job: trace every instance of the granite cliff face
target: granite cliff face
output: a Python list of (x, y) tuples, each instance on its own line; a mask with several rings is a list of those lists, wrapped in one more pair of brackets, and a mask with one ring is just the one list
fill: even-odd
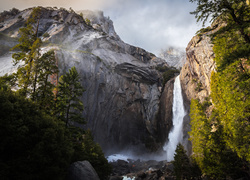
[[(86, 23), (83, 17), (72, 11), (70, 12), (64, 9), (50, 8), (42, 8), (42, 14), (39, 22), (38, 33), (44, 43), (42, 50), (43, 53), (51, 49), (55, 50), (61, 75), (74, 65), (80, 74), (82, 84), (86, 90), (83, 94), (82, 98), (85, 108), (83, 116), (87, 122), (87, 128), (91, 129), (95, 139), (102, 147), (107, 152), (115, 152), (133, 147), (153, 151), (159, 149), (164, 143), (168, 134), (166, 127), (170, 130), (171, 122), (171, 111), (172, 105), (168, 102), (161, 100), (160, 97), (167, 96), (171, 99), (171, 94), (164, 95), (167, 91), (171, 92), (171, 87), (165, 86), (165, 90), (162, 92), (161, 74), (154, 68), (158, 66), (168, 66), (165, 61), (140, 48), (129, 45), (123, 42), (115, 32), (112, 21), (108, 18), (104, 17), (102, 12), (93, 12), (83, 11), (82, 15), (88, 18), (92, 24)], [(1, 13), (0, 18), (0, 31), (2, 46), (8, 49), (16, 43), (19, 35), (18, 29), (23, 26), (25, 22), (32, 12), (32, 8), (21, 11), (15, 10)], [(12, 65), (11, 54), (7, 50), (0, 54), (1, 75), (15, 71)], [(167, 111), (169, 115), (161, 115), (160, 118), (156, 118), (158, 113), (165, 110), (165, 104), (169, 104)]]
[(184, 133), (184, 144), (190, 155), (191, 151), (191, 145), (188, 139), (188, 131), (192, 130), (190, 128), (190, 120), (189, 116), (190, 106), (191, 99), (199, 99), (201, 103), (206, 100), (209, 96), (211, 92), (210, 87), (211, 79), (210, 81), (211, 73), (215, 70), (216, 66), (214, 61), (214, 57), (213, 46), (211, 41), (210, 34), (215, 32), (217, 28), (216, 29), (215, 24), (211, 31), (194, 36), (189, 43), (186, 49), (187, 60), (182, 69), (180, 75), (184, 104), (187, 114), (184, 119), (183, 129)]
[(181, 77), (182, 87), (183, 89), (187, 99), (189, 100), (198, 98), (203, 102), (204, 98), (210, 95), (210, 79), (212, 71), (216, 71), (215, 70), (214, 54), (212, 48), (213, 46), (211, 42), (210, 37), (206, 34), (202, 34), (204, 35), (194, 36), (192, 39), (189, 43), (186, 49), (187, 59), (187, 60), (182, 69), (180, 79)]

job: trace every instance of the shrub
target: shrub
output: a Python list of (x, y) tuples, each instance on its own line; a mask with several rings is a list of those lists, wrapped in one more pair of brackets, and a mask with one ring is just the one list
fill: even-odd
[(196, 91), (198, 92), (202, 90), (201, 86), (202, 88), (202, 83), (200, 82), (198, 82), (197, 84), (197, 88), (196, 86), (195, 91)]
[(167, 81), (171, 80), (170, 79), (175, 77), (177, 73), (181, 72), (180, 71), (174, 68), (175, 69), (170, 69), (163, 73), (163, 84), (165, 85)]
[(91, 21), (87, 18), (86, 17), (85, 21), (88, 26), (91, 26)]
[(48, 34), (47, 32), (43, 34), (43, 37), (46, 38), (50, 37), (49, 32)]

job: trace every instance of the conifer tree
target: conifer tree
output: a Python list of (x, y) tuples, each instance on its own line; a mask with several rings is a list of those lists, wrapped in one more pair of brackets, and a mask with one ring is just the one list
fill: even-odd
[(82, 117), (81, 117), (83, 109), (83, 104), (79, 97), (81, 97), (84, 90), (80, 82), (80, 77), (75, 67), (72, 67), (66, 74), (61, 76), (59, 80), (58, 90), (57, 99), (57, 109), (60, 120), (61, 118), (64, 122), (65, 120), (66, 126), (67, 126), (74, 122), (82, 123), (84, 122)]
[[(19, 32), (21, 36), (18, 41), (19, 41), (19, 44), (18, 44), (11, 49), (16, 49), (20, 51), (15, 53), (12, 56), (14, 60), (14, 64), (21, 63), (21, 67), (19, 67), (16, 75), (18, 79), (18, 83), (20, 88), (20, 94), (24, 95), (25, 96), (29, 95), (31, 93), (31, 89), (28, 88), (33, 85), (33, 92), (36, 87), (36, 83), (34, 81), (32, 84), (32, 71), (34, 71), (34, 60), (40, 55), (41, 39), (37, 37), (39, 22), (39, 16), (41, 11), (40, 8), (34, 8), (34, 9), (30, 16), (25, 24), (25, 27), (21, 28), (20, 28)], [(34, 24), (37, 20), (38, 22), (37, 24), (34, 28)]]
[(174, 156), (174, 161), (173, 163), (174, 167), (174, 171), (177, 180), (190, 179), (190, 164), (189, 159), (186, 153), (186, 151), (183, 146), (179, 143), (176, 148)]
[(20, 89), (19, 90), (20, 94), (31, 98), (33, 101), (38, 103), (43, 108), (51, 109), (50, 104), (53, 103), (53, 91), (54, 85), (51, 81), (51, 77), (58, 73), (58, 68), (56, 63), (55, 54), (53, 50), (51, 50), (41, 55), (40, 49), (42, 45), (42, 41), (38, 36), (39, 18), (41, 14), (41, 8), (37, 7), (39, 8), (34, 8), (24, 27), (19, 30), (21, 36), (19, 39), (19, 44), (12, 48), (20, 51), (13, 53), (14, 64), (21, 63), (21, 65), (15, 75)]
[(250, 43), (249, 30), (249, 26), (250, 6), (248, 5), (246, 0), (190, 0), (190, 2), (195, 2), (197, 3), (197, 7), (195, 11), (191, 12), (191, 14), (194, 14), (197, 19), (197, 21), (203, 21), (203, 25), (211, 16), (212, 19), (210, 20), (214, 20), (218, 18), (218, 17), (222, 18), (223, 21), (227, 23), (227, 27), (235, 29), (235, 30), (240, 32), (241, 35), (244, 39), (246, 43)]
[(41, 107), (47, 107), (48, 109), (55, 105), (54, 103), (55, 95), (53, 91), (56, 86), (55, 82), (53, 82), (53, 77), (56, 77), (57, 80), (58, 68), (56, 60), (54, 50), (50, 50), (42, 55), (37, 61), (36, 65), (37, 71), (36, 69), (37, 75), (35, 76), (37, 79), (37, 84), (38, 86), (36, 92), (34, 92), (34, 96), (37, 98), (37, 102), (39, 103)]

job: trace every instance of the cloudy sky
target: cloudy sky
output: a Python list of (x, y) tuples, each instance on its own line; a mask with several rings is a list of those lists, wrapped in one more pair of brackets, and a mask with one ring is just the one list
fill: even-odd
[(104, 15), (109, 17), (113, 20), (116, 32), (120, 36), (122, 40), (129, 44), (141, 47), (148, 51), (158, 54), (160, 50), (172, 46), (179, 47), (185, 49), (188, 43), (195, 34), (195, 32), (201, 28), (202, 24), (200, 23), (197, 24), (194, 16), (189, 14), (189, 12), (195, 10), (196, 5), (189, 2), (189, 0), (0, 0), (1, 4), (0, 11), (8, 10), (15, 7), (22, 10), (26, 8), (40, 5), (42, 6), (63, 7), (67, 9), (71, 7), (76, 11), (85, 9), (96, 10), (100, 10), (104, 11)]

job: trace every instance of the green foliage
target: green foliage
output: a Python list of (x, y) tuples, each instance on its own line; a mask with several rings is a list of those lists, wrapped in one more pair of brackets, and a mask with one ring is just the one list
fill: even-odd
[(183, 146), (184, 145), (178, 144), (175, 151), (173, 164), (174, 166), (174, 174), (176, 175), (176, 179), (179, 180), (186, 179), (190, 179), (191, 177), (190, 167), (191, 167), (188, 156), (186, 155), (186, 151)]
[(91, 26), (91, 21), (87, 18), (86, 17), (85, 21), (88, 26)]
[(73, 150), (69, 137), (70, 137), (63, 123), (49, 116), (38, 108), (40, 107), (22, 97), (16, 95), (10, 91), (0, 90), (0, 147), (0, 175), (2, 179), (63, 179), (68, 166), (69, 166)]
[(224, 70), (227, 66), (233, 63), (242, 59), (246, 59), (246, 63), (250, 64), (249, 60), (250, 58), (250, 44), (245, 43), (245, 42), (241, 37), (237, 31), (236, 32), (231, 29), (221, 34), (216, 35), (213, 40), (214, 45), (213, 49), (216, 55), (215, 58), (216, 63), (217, 67), (217, 70), (220, 71)]
[(44, 109), (50, 110), (51, 106), (54, 106), (54, 93), (53, 91), (55, 87), (57, 79), (58, 69), (54, 51), (50, 50), (42, 55), (40, 58), (38, 58), (34, 67), (35, 69), (36, 67), (35, 71), (33, 83), (37, 83), (37, 85), (33, 85), (34, 89), (33, 93), (32, 94), (34, 98), (32, 99), (37, 101)]
[(49, 32), (48, 34), (47, 32), (43, 34), (43, 37), (46, 38), (50, 37)]
[(200, 104), (198, 100), (196, 100), (192, 99), (191, 102), (190, 108), (191, 130), (189, 133), (190, 137), (190, 139), (192, 142), (193, 157), (198, 164), (201, 168), (202, 170), (203, 152), (204, 148), (208, 139), (208, 135), (211, 130), (211, 128), (206, 117), (205, 113), (204, 113), (202, 105)]
[(192, 83), (196, 83), (197, 81), (197, 79), (195, 77), (193, 80), (192, 78)]
[(170, 69), (170, 67), (164, 66), (157, 66), (155, 69), (161, 72), (165, 72)]
[(221, 27), (217, 32), (212, 35), (213, 49), (215, 56), (216, 67), (217, 73), (213, 72), (211, 76), (211, 95), (213, 106), (213, 111), (209, 118), (205, 116), (205, 111), (211, 104), (209, 98), (201, 104), (196, 100), (191, 100), (190, 113), (192, 129), (190, 133), (190, 139), (193, 144), (194, 157), (203, 173), (214, 179), (225, 179), (228, 177), (235, 179), (242, 177), (248, 173), (243, 166), (249, 166), (250, 158), (250, 153), (249, 149), (250, 141), (250, 126), (249, 122), (250, 114), (250, 72), (249, 68), (250, 62), (250, 42), (249, 37), (250, 31), (249, 27), (250, 17), (250, 6), (246, 4), (246, 1), (232, 0), (219, 1), (201, 0), (189, 0), (192, 2), (197, 2), (198, 6), (196, 10), (192, 13), (196, 15), (198, 21), (205, 22), (210, 15), (218, 21), (224, 22), (225, 26)]
[(225, 179), (228, 175), (232, 178), (240, 178), (243, 174), (243, 162), (232, 149), (229, 148), (226, 143), (226, 135), (223, 130), (223, 126), (220, 124), (219, 119), (218, 112), (214, 110), (210, 118), (207, 118), (204, 112), (206, 108), (196, 100), (192, 100), (191, 105), (190, 113), (192, 130), (189, 134), (190, 134), (190, 140), (192, 141), (193, 149), (193, 159), (197, 162), (203, 173), (204, 173), (211, 178), (220, 179)]
[(197, 19), (197, 21), (203, 21), (203, 26), (207, 20), (211, 17), (211, 21), (217, 19), (218, 17), (222, 19), (223, 21), (227, 23), (227, 27), (233, 27), (233, 29), (237, 29), (237, 30), (245, 41), (245, 42), (250, 43), (249, 30), (250, 6), (246, 4), (246, 0), (222, 0), (224, 1), (218, 0), (190, 0), (190, 2), (195, 2), (197, 3), (197, 7), (195, 11), (191, 12), (191, 14), (194, 14)]
[(33, 101), (38, 102), (42, 108), (50, 109), (50, 104), (53, 103), (53, 94), (52, 90), (54, 89), (54, 84), (49, 80), (58, 72), (58, 68), (56, 64), (55, 54), (53, 50), (52, 50), (41, 55), (40, 50), (42, 43), (41, 39), (37, 37), (37, 31), (39, 23), (34, 28), (33, 24), (37, 21), (39, 22), (39, 16), (41, 12), (41, 8), (34, 8), (32, 13), (26, 23), (26, 27), (20, 28), (20, 32), (21, 36), (19, 39), (19, 43), (13, 49), (21, 50), (13, 54), (14, 63), (16, 64), (22, 62), (23, 64), (21, 67), (20, 65), (17, 72), (15, 75), (19, 89), (19, 94), (31, 97)]
[(157, 70), (162, 73), (163, 73), (163, 84), (165, 85), (167, 81), (171, 80), (170, 79), (175, 77), (177, 73), (181, 72), (180, 71), (173, 67), (161, 66), (157, 66), (156, 69)]
[[(18, 82), (19, 90), (20, 94), (24, 95), (25, 96), (29, 95), (30, 96), (34, 99), (35, 93), (37, 86), (36, 80), (37, 76), (38, 72), (37, 67), (37, 59), (39, 59), (40, 55), (40, 49), (42, 42), (40, 38), (37, 38), (37, 34), (39, 23), (34, 28), (33, 25), (38, 19), (38, 23), (41, 9), (39, 8), (34, 8), (31, 14), (26, 23), (26, 27), (20, 28), (19, 32), (21, 36), (18, 41), (19, 41), (19, 44), (18, 44), (12, 48), (12, 50), (16, 49), (20, 51), (17, 52), (12, 54), (14, 61), (15, 66), (18, 63), (23, 63), (23, 65), (19, 66), (18, 70), (16, 74)], [(33, 83), (32, 82), (32, 78), (35, 79)]]
[[(96, 169), (99, 175), (102, 179), (106, 179), (111, 171), (110, 166), (104, 156), (100, 146), (94, 143), (93, 139), (88, 131), (83, 137), (84, 130), (74, 126), (74, 122), (83, 123), (82, 112), (83, 104), (80, 98), (84, 90), (81, 85), (79, 75), (75, 67), (71, 68), (68, 73), (60, 77), (58, 88), (56, 89), (58, 69), (54, 51), (52, 50), (41, 55), (40, 50), (42, 43), (41, 38), (37, 38), (39, 21), (39, 16), (41, 12), (41, 8), (35, 8), (27, 22), (25, 27), (20, 29), (20, 34), (19, 43), (13, 48), (20, 50), (13, 54), (15, 64), (20, 63), (24, 64), (18, 68), (17, 73), (0, 77), (0, 157), (0, 177), (4, 179), (65, 179), (68, 166), (74, 161), (85, 160), (89, 160)], [(19, 85), (19, 90), (14, 92), (10, 89)], [(38, 22), (36, 26), (34, 22)]]
[(198, 82), (196, 87), (195, 90), (196, 91), (198, 92), (202, 90), (202, 83), (200, 82)]
[(59, 116), (59, 118), (63, 120), (66, 124), (67, 126), (74, 122), (82, 123), (84, 122), (82, 116), (81, 118), (81, 113), (83, 110), (83, 104), (80, 98), (85, 90), (83, 88), (80, 82), (80, 77), (75, 67), (72, 67), (66, 74), (61, 76), (59, 80), (58, 90), (57, 99), (57, 108)]
[(215, 107), (218, 112), (220, 121), (224, 128), (223, 128), (226, 136), (225, 140), (227, 144), (233, 151), (237, 152), (238, 156), (250, 162), (250, 153), (249, 149), (250, 141), (249, 143), (250, 133), (250, 127), (249, 123), (250, 111), (250, 76), (249, 72), (243, 71), (239, 65), (240, 62), (235, 62), (222, 72), (213, 74), (211, 80), (211, 88), (212, 92), (211, 94)]
[(209, 26), (210, 27), (200, 29), (200, 30), (195, 33), (199, 36), (201, 36), (203, 34), (212, 30), (213, 29)]
[(100, 178), (101, 179), (106, 180), (104, 179), (108, 179), (108, 177), (112, 171), (112, 167), (108, 162), (104, 155), (100, 146), (100, 145), (94, 142), (93, 139), (92, 135), (90, 131), (86, 131), (83, 137), (82, 146), (82, 151), (83, 151), (82, 155), (82, 159), (87, 160), (89, 161), (96, 171)]

